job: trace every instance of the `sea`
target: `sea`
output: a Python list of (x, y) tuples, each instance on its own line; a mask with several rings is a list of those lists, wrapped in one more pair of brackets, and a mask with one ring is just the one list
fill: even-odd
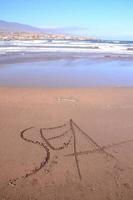
[(20, 40), (15, 40), (13, 41), (0, 41), (0, 54), (3, 54), (11, 52), (88, 52), (107, 53), (127, 54), (133, 54), (133, 41), (104, 40), (81, 40), (83, 41), (75, 40), (32, 40), (28, 41), (24, 40), (18, 41)]
[(70, 87), (82, 87), (80, 88), (89, 87), (133, 87), (133, 41), (105, 40), (86, 40), (82, 41), (72, 40), (36, 40), (24, 41), (15, 40), (13, 41), (0, 41), (0, 86), (21, 87), (49, 87), (53, 88)]

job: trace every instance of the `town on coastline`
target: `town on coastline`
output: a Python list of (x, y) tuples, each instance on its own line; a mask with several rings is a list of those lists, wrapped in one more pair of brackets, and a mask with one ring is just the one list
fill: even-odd
[(0, 32), (0, 40), (4, 41), (17, 40), (51, 40), (49, 39), (54, 40), (54, 39), (57, 40), (80, 40), (78, 41), (87, 40), (96, 40), (96, 38), (81, 36), (68, 35), (62, 34), (55, 34), (45, 33), (25, 32)]

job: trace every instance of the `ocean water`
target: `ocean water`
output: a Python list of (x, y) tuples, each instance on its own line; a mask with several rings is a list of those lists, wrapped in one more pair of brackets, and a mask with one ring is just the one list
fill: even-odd
[(4, 86), (27, 87), (59, 87), (57, 88), (64, 87), (133, 87), (133, 61), (125, 60), (121, 59), (117, 60), (109, 60), (103, 59), (99, 60), (87, 58), (81, 58), (75, 59), (66, 59), (52, 60), (33, 62), (24, 63), (4, 64), (0, 64), (0, 86)]
[(13, 52), (83, 52), (102, 53), (109, 53), (122, 54), (126, 54), (133, 55), (133, 41), (121, 41), (101, 40), (86, 40), (82, 41), (70, 40), (37, 40), (25, 41), (21, 41), (15, 40), (17, 41), (0, 41), (0, 54), (5, 54)]
[(87, 40), (83, 41), (65, 40), (33, 40), (31, 41), (0, 41), (0, 86), (7, 86), (30, 87), (106, 87), (133, 87), (133, 41), (123, 41), (95, 40), (91, 41)]

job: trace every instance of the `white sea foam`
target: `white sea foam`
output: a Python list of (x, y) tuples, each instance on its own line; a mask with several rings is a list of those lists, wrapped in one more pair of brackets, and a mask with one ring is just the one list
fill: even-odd
[(2, 54), (10, 52), (83, 52), (102, 53), (106, 53), (125, 54), (133, 54), (133, 44), (120, 44), (120, 42), (119, 41), (115, 42), (101, 42), (81, 41), (61, 40), (41, 40), (23, 41), (19, 41), (15, 40), (13, 41), (0, 41), (0, 54)]

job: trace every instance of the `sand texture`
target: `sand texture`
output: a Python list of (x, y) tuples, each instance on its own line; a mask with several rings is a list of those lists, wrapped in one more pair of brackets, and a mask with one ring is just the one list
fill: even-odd
[(0, 90), (0, 200), (132, 200), (133, 198), (133, 102), (133, 88), (118, 88), (82, 89), (26, 89), (1, 87)]

